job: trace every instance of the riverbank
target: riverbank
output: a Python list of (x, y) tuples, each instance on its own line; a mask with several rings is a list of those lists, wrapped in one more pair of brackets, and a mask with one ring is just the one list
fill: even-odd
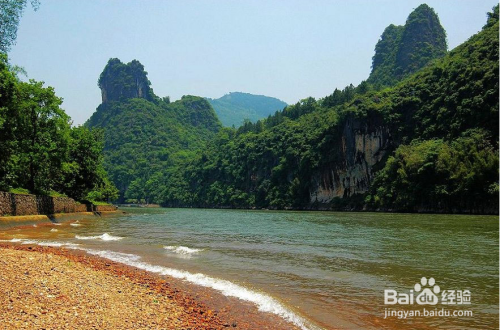
[(276, 318), (259, 312), (251, 306), (237, 303), (237, 299), (224, 297), (202, 288), (194, 289), (178, 281), (163, 278), (135, 268), (76, 251), (35, 245), (20, 245), (0, 243), (0, 262), (2, 269), (0, 276), (0, 323), (7, 328), (25, 329), (40, 328), (66, 328), (70, 326), (76, 329), (98, 328), (103, 329), (225, 329), (229, 328), (252, 329), (297, 329)]

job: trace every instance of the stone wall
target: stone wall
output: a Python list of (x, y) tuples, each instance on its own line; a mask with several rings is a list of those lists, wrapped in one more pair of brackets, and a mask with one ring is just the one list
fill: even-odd
[(118, 208), (112, 205), (102, 205), (82, 204), (76, 203), (73, 199), (66, 197), (55, 197), (35, 195), (25, 194), (16, 194), (4, 192), (0, 192), (0, 216), (11, 216), (32, 215), (43, 214), (47, 215), (60, 213), (91, 212), (114, 211)]
[(90, 212), (92, 211), (91, 206), (90, 204), (76, 204), (75, 207), (75, 212)]
[(117, 211), (117, 207), (113, 205), (93, 205), (94, 211), (101, 212)]

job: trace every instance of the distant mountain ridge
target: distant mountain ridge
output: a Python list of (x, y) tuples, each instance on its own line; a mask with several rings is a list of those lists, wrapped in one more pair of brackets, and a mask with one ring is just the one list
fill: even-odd
[(261, 95), (257, 95), (239, 92), (232, 92), (217, 99), (206, 98), (214, 109), (219, 119), (223, 125), (229, 127), (233, 126), (238, 127), (242, 125), (245, 119), (255, 122), (279, 111), (286, 107), (288, 104), (276, 98)]

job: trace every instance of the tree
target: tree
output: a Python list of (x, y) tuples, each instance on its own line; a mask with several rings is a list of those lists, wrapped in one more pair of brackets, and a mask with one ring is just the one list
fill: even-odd
[(69, 116), (60, 108), (63, 99), (56, 96), (53, 87), (44, 88), (42, 83), (30, 79), (29, 83), (20, 82), (18, 88), (15, 117), (15, 139), (17, 143), (17, 149), (19, 172), (24, 174), (20, 179), (20, 186), (25, 187), (33, 192), (48, 192), (61, 177), (62, 162), (67, 158), (67, 146), (70, 130)]
[(71, 128), (68, 146), (68, 159), (63, 165), (63, 178), (58, 186), (58, 190), (77, 200), (81, 200), (85, 198), (88, 193), (96, 188), (105, 186), (106, 175), (102, 167), (103, 134), (102, 130), (96, 129), (91, 130), (82, 126)]
[[(19, 22), (24, 10), (28, 4), (28, 0), (0, 0), (0, 52), (7, 53), (12, 45), (15, 44)], [(39, 7), (40, 3), (39, 0), (30, 0), (32, 8), (36, 11)]]
[(7, 61), (7, 56), (4, 54), (0, 54), (0, 190), (8, 190), (9, 186), (13, 183), (14, 178), (12, 166), (12, 155), (14, 147), (13, 131), (11, 123), (14, 116), (13, 106), (14, 97), (16, 92), (17, 80), (14, 73), (10, 71)]

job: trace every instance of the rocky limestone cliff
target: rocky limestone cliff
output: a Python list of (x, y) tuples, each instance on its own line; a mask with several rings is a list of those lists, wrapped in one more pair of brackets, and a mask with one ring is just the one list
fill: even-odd
[(383, 125), (381, 118), (376, 118), (369, 121), (361, 121), (352, 117), (347, 119), (343, 127), (342, 135), (339, 138), (336, 158), (342, 160), (337, 162), (333, 162), (321, 169), (319, 173), (314, 176), (313, 181), (316, 187), (310, 194), (310, 203), (329, 203), (334, 197), (344, 198), (367, 192), (373, 178), (373, 167), (378, 164), (392, 147), (392, 138), (389, 129)]
[(147, 73), (144, 69), (144, 67), (139, 61), (134, 60), (127, 64), (122, 63), (119, 59), (113, 58), (109, 60), (98, 81), (98, 86), (100, 87), (102, 96), (102, 103), (106, 103), (110, 101), (116, 101), (133, 98), (143, 98), (149, 100), (153, 99), (153, 93), (150, 87), (150, 82), (147, 77)]

